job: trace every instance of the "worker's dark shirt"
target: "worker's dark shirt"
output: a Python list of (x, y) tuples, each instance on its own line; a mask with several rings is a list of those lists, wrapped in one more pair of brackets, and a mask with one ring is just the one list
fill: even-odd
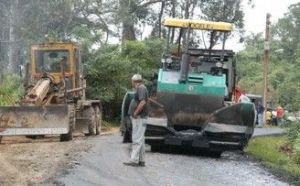
[(263, 114), (264, 110), (264, 107), (260, 104), (259, 103), (256, 107), (257, 113), (259, 114)]
[[(134, 97), (131, 101), (128, 112), (128, 114), (132, 116), (138, 105), (140, 101), (145, 100), (147, 104), (148, 97), (148, 91), (144, 84), (140, 84), (136, 89), (136, 91)], [(142, 117), (143, 118), (148, 116), (148, 109), (146, 104), (143, 109), (139, 114), (138, 116)]]

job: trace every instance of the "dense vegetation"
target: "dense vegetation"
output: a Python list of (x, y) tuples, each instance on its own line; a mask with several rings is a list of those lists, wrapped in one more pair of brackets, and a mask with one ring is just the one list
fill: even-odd
[(12, 76), (7, 76), (2, 80), (3, 82), (0, 88), (0, 105), (11, 105), (16, 103), (22, 96), (24, 92), (21, 79), (19, 78), (21, 77), (10, 75)]
[[(87, 0), (80, 1), (76, 0), (57, 0), (51, 1), (37, 0), (0, 0), (1, 11), (0, 46), (0, 83), (3, 87), (5, 74), (20, 74), (20, 65), (24, 66), (29, 60), (29, 44), (50, 41), (74, 41), (80, 43), (88, 82), (88, 97), (96, 99), (100, 99), (105, 107), (106, 116), (114, 117), (118, 116), (121, 99), (126, 89), (130, 88), (129, 80), (131, 75), (138, 72), (149, 80), (157, 70), (165, 43), (166, 31), (162, 24), (165, 17), (198, 18), (209, 20), (231, 22), (235, 25), (240, 35), (243, 31), (244, 24), (243, 19), (244, 15), (241, 0), (203, 0), (199, 1), (191, 0)], [(214, 46), (220, 38), (219, 34), (208, 33), (206, 36), (214, 41), (210, 47)], [(173, 42), (177, 41), (178, 33), (172, 32), (171, 38)], [(204, 45), (197, 35), (194, 39)], [(148, 35), (144, 32), (147, 27)], [(252, 0), (247, 0), (250, 5)]]
[[(198, 18), (217, 21), (226, 21), (234, 23), (239, 34), (243, 34), (243, 19), (244, 15), (240, 0), (206, 0), (197, 1), (169, 0), (165, 1), (159, 0), (137, 0), (105, 1), (91, 0), (79, 1), (75, 0), (61, 1), (52, 1), (14, 0), (10, 1), (0, 0), (0, 4), (3, 8), (0, 21), (2, 26), (0, 30), (0, 83), (3, 83), (5, 72), (19, 74), (19, 65), (23, 65), (29, 61), (29, 44), (51, 40), (71, 40), (81, 44), (87, 80), (89, 85), (88, 94), (91, 98), (101, 99), (106, 106), (107, 111), (114, 116), (118, 115), (121, 98), (126, 89), (130, 88), (129, 77), (134, 73), (139, 72), (149, 79), (157, 70), (164, 45), (166, 31), (162, 26), (162, 21), (166, 17)], [(269, 100), (281, 105), (292, 111), (297, 111), (300, 107), (300, 91), (298, 79), (299, 74), (297, 68), (300, 63), (299, 27), (300, 23), (300, 3), (291, 6), (285, 16), (272, 25), (271, 57), (269, 79)], [(263, 33), (249, 35), (244, 37), (245, 49), (238, 53), (238, 83), (241, 88), (250, 93), (262, 94), (262, 71), (263, 43)], [(212, 37), (215, 44), (220, 36), (216, 34), (208, 33), (207, 37)], [(201, 37), (196, 36), (194, 41), (199, 41), (201, 46), (207, 46)], [(144, 31), (146, 27), (150, 28), (150, 35), (145, 38)], [(176, 42), (176, 33), (171, 33), (171, 39)], [(118, 44), (108, 44), (113, 42)]]
[(131, 88), (130, 79), (133, 73), (140, 73), (145, 79), (146, 86), (150, 84), (149, 80), (157, 73), (157, 69), (159, 68), (160, 64), (161, 51), (163, 51), (165, 41), (157, 39), (150, 39), (141, 42), (131, 41), (127, 41), (120, 45), (107, 45), (96, 51), (87, 59), (86, 66), (86, 76), (88, 84), (88, 95), (93, 98), (100, 99), (102, 102), (105, 113), (107, 117), (112, 118), (116, 117), (120, 111), (120, 106), (124, 95), (127, 90)]
[[(269, 70), (269, 82), (268, 87), (269, 95), (268, 99), (274, 102), (275, 104), (280, 105), (290, 111), (298, 111), (300, 108), (300, 93), (299, 78), (300, 52), (300, 32), (299, 34), (300, 26), (300, 3), (289, 6), (289, 10), (285, 15), (285, 16), (272, 26), (271, 47), (271, 52)], [(253, 34), (245, 38), (245, 49), (238, 54), (238, 72), (239, 86), (248, 92), (260, 94), (262, 93), (262, 72), (263, 50), (264, 44), (263, 33)]]

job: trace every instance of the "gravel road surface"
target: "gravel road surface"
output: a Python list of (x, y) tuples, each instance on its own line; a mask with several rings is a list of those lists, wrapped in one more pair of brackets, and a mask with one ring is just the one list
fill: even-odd
[(286, 129), (282, 128), (275, 127), (273, 128), (255, 128), (255, 130), (253, 136), (254, 137), (269, 136), (274, 136), (281, 135), (285, 133), (286, 133)]
[(48, 183), (49, 185), (84, 186), (94, 185), (105, 186), (145, 186), (149, 185), (162, 186), (197, 186), (201, 185), (210, 186), (277, 186), (285, 186), (290, 184), (281, 181), (259, 165), (259, 163), (251, 161), (244, 155), (232, 152), (227, 152), (223, 153), (221, 158), (217, 159), (198, 155), (169, 154), (161, 153), (153, 153), (148, 150), (146, 154), (146, 167), (129, 167), (122, 164), (123, 162), (128, 160), (130, 149), (128, 144), (122, 144), (120, 135), (118, 134), (108, 136), (94, 137), (88, 139), (88, 143), (94, 145), (89, 152), (85, 152), (78, 161), (76, 166), (70, 170), (68, 174), (63, 175)]

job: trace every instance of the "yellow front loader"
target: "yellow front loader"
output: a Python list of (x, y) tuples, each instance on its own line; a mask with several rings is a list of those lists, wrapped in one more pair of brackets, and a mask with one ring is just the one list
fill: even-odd
[(100, 134), (102, 114), (101, 104), (99, 100), (87, 100), (85, 95), (86, 85), (82, 72), (80, 49), (79, 46), (73, 43), (47, 43), (43, 44), (31, 45), (31, 68), (27, 68), (26, 79), (26, 93), (18, 105), (4, 106), (0, 106), (0, 137), (5, 136), (23, 135), (28, 136), (60, 135), (61, 141), (65, 141), (72, 140), (74, 131), (79, 130), (89, 135), (96, 135)]

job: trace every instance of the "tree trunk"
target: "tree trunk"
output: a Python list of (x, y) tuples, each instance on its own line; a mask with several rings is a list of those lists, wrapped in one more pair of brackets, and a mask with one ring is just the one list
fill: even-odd
[(185, 19), (189, 19), (190, 12), (189, 11), (191, 4), (191, 0), (186, 0), (185, 9), (184, 8), (185, 13), (184, 11), (184, 17)]
[[(177, 1), (176, 0), (172, 0), (171, 5), (172, 3), (171, 16), (173, 18), (177, 17), (176, 16), (176, 11)], [(175, 29), (171, 29), (171, 39), (170, 40), (172, 44), (174, 41), (175, 33)]]
[(120, 8), (119, 13), (120, 11), (120, 16), (123, 28), (122, 33), (122, 41), (129, 40), (136, 40), (135, 30), (134, 25), (134, 19), (132, 14), (133, 12), (133, 4), (132, 0), (120, 0), (119, 2)]
[(123, 26), (122, 37), (122, 41), (131, 40), (136, 40), (135, 31), (134, 25), (133, 23), (129, 23), (125, 21), (123, 21)]
[[(185, 19), (189, 19), (190, 15), (190, 12), (189, 12), (191, 4), (191, 0), (186, 0), (186, 3), (184, 9), (184, 17)], [(187, 30), (183, 33), (182, 40), (183, 44), (187, 45), (185, 46), (188, 47), (188, 42), (186, 37), (187, 35)]]
[(17, 74), (19, 73), (19, 69), (18, 52), (18, 47), (16, 43), (17, 37), (16, 28), (18, 16), (18, 12), (17, 8), (19, 3), (19, 0), (11, 0), (10, 8), (9, 25), (9, 62), (8, 69), (9, 73)]
[(161, 38), (162, 32), (162, 18), (165, 5), (165, 3), (163, 0), (161, 3), (161, 9), (159, 14), (158, 25), (158, 37)]

